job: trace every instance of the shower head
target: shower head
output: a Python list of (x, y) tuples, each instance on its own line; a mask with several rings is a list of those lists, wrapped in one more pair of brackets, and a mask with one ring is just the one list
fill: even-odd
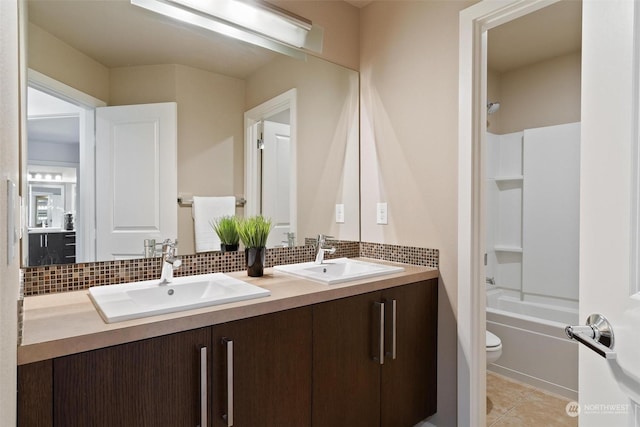
[(498, 102), (489, 102), (487, 105), (487, 112), (488, 114), (492, 114), (499, 110), (500, 106), (500, 103)]

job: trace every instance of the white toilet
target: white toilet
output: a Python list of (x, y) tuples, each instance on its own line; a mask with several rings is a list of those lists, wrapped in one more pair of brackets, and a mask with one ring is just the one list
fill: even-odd
[(497, 361), (500, 357), (502, 353), (502, 344), (500, 338), (488, 331), (486, 331), (486, 365), (488, 366), (493, 363)]

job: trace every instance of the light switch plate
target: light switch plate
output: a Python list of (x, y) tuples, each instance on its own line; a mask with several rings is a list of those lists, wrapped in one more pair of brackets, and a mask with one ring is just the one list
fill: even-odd
[(15, 255), (15, 246), (18, 240), (16, 222), (17, 217), (16, 212), (17, 192), (15, 183), (10, 179), (6, 179), (7, 189), (7, 231), (7, 265), (11, 264)]
[(344, 208), (344, 204), (336, 204), (335, 207), (335, 222), (338, 223), (344, 223), (345, 221)]
[(376, 215), (376, 220), (377, 224), (382, 225), (384, 225), (388, 224), (388, 214), (387, 203), (385, 202), (379, 202), (378, 204), (377, 202)]

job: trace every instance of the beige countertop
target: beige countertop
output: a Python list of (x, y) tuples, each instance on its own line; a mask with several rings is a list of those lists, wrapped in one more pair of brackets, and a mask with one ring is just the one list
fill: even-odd
[[(270, 296), (256, 299), (107, 324), (101, 318), (90, 299), (87, 290), (28, 297), (24, 298), (24, 309), (22, 345), (18, 347), (18, 364), (20, 365), (66, 355), (227, 322), (318, 303), (439, 277), (439, 271), (434, 268), (400, 264), (406, 269), (402, 272), (335, 285), (327, 285), (295, 277), (267, 268), (263, 277), (257, 278), (248, 277), (245, 271), (227, 274), (233, 277), (264, 288), (271, 292)], [(398, 264), (377, 260), (358, 258), (369, 261), (394, 265)]]
[(28, 231), (29, 234), (48, 233), (75, 233), (75, 229), (71, 230), (67, 230), (63, 228), (43, 227), (38, 227), (36, 228), (29, 228)]

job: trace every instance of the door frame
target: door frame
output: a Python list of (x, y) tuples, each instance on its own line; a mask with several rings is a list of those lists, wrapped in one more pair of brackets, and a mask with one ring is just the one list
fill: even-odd
[(484, 276), (485, 220), (484, 170), (487, 90), (487, 31), (495, 27), (555, 3), (560, 0), (485, 0), (461, 11), (459, 21), (459, 100), (458, 133), (458, 281), (457, 320), (458, 351), (457, 362), (457, 404), (458, 426), (481, 426), (486, 424), (486, 309)]
[[(79, 200), (84, 201), (77, 207), (78, 214), (82, 219), (81, 228), (76, 229), (77, 236), (76, 240), (78, 252), (82, 254), (82, 258), (77, 258), (76, 262), (96, 261), (95, 188), (95, 108), (107, 106), (105, 102), (32, 69), (28, 69), (27, 76), (27, 87), (32, 87), (80, 107), (85, 111), (81, 114), (80, 127), (80, 164), (78, 178), (79, 185), (78, 192)], [(22, 186), (21, 191), (23, 203), (22, 209), (23, 227), (27, 227), (26, 216), (26, 201), (28, 196), (27, 179), (26, 180), (28, 157), (26, 133), (21, 142), (21, 166)], [(28, 246), (22, 253), (22, 265), (28, 265)], [(22, 247), (29, 240), (23, 239)], [(26, 236), (26, 228), (21, 232)], [(92, 166), (88, 167), (82, 167), (83, 164)]]
[(261, 183), (259, 168), (259, 150), (257, 142), (258, 136), (258, 125), (263, 119), (288, 109), (290, 110), (290, 157), (291, 161), (290, 174), (290, 212), (291, 230), (296, 233), (297, 227), (297, 106), (297, 89), (293, 88), (245, 112), (244, 117), (245, 139), (245, 197), (246, 201), (245, 212), (246, 216), (256, 215), (260, 213)]

